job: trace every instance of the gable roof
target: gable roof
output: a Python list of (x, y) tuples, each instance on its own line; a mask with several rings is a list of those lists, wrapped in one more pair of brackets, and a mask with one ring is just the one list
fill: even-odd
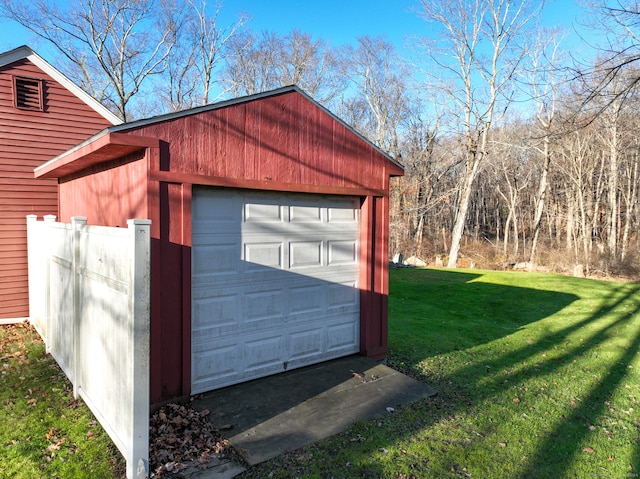
[[(149, 138), (143, 138), (131, 139), (130, 135), (122, 134), (126, 131), (223, 108), (248, 102), (292, 92), (298, 93), (343, 126), (351, 133), (369, 145), (393, 165), (394, 172), (391, 176), (402, 175), (404, 168), (400, 163), (350, 126), (295, 85), (292, 85), (260, 93), (236, 98), (189, 109), (160, 115), (145, 119), (136, 120), (106, 128), (76, 146), (52, 159), (35, 169), (35, 177), (57, 177), (77, 171), (90, 165), (100, 163), (115, 158), (117, 153), (121, 153), (126, 150), (144, 147), (140, 141), (148, 147), (156, 140)], [(91, 158), (84, 158), (83, 162), (76, 161), (88, 154)]]
[(24, 59), (28, 60), (39, 68), (72, 93), (91, 108), (111, 123), (115, 125), (123, 123), (119, 118), (78, 86), (59, 71), (47, 62), (28, 46), (23, 46), (0, 54), (0, 68)]
[(355, 129), (318, 102), (296, 85), (289, 85), (272, 90), (245, 96), (239, 97), (185, 110), (160, 115), (146, 119), (137, 120), (109, 128), (109, 132), (117, 132), (149, 125), (209, 111), (264, 98), (278, 95), (290, 92), (295, 92), (301, 95), (346, 128), (352, 133), (371, 146), (397, 166), (403, 169), (405, 168), (386, 152), (355, 130)]

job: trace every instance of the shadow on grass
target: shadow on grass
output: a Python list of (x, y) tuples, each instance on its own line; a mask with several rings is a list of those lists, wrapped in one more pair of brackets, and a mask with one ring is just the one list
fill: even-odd
[(250, 470), (243, 477), (387, 477), (418, 478), (425, 477), (542, 478), (573, 477), (636, 477), (640, 467), (639, 424), (630, 405), (636, 404), (640, 383), (636, 369), (629, 369), (640, 348), (640, 285), (592, 282), (588, 280), (547, 275), (435, 270), (392, 270), (390, 286), (389, 365), (422, 380), (440, 391), (438, 397), (420, 400), (378, 420), (358, 422), (345, 433)]
[[(480, 345), (506, 336), (529, 324), (553, 315), (578, 299), (575, 294), (479, 282), (473, 282), (483, 274), (443, 270), (403, 270), (394, 276), (391, 287), (389, 313), (393, 321), (402, 322), (403, 327), (393, 331), (395, 342), (404, 341), (404, 345), (412, 343), (414, 339), (420, 340), (430, 332), (440, 336), (437, 346), (429, 349), (428, 353), (437, 355)], [(444, 327), (450, 334), (445, 336), (439, 335)], [(415, 329), (421, 334), (417, 337), (413, 334)]]
[[(633, 360), (640, 349), (640, 334), (636, 331), (629, 346), (621, 350), (615, 362), (601, 380), (591, 387), (588, 393), (573, 410), (572, 414), (559, 423), (554, 430), (540, 445), (535, 456), (529, 461), (528, 466), (522, 477), (540, 477), (547, 468), (547, 458), (560, 447), (564, 447), (567, 457), (574, 457), (589, 450), (585, 440), (591, 431), (589, 427), (572, 428), (571, 441), (560, 441), (556, 439), (563, 437), (565, 428), (579, 423), (596, 424), (611, 411), (609, 399), (623, 386), (623, 382), (628, 378)], [(640, 285), (614, 289), (616, 294), (612, 294), (594, 313), (579, 324), (582, 325), (611, 316), (610, 322), (578, 347), (574, 348), (558, 359), (557, 364), (568, 364), (591, 352), (596, 351), (605, 342), (620, 332), (616, 329), (623, 327), (630, 326), (640, 313), (640, 304), (637, 300), (640, 289)], [(638, 477), (640, 469), (640, 456), (638, 452), (638, 433), (635, 434), (636, 444), (628, 477)], [(567, 460), (564, 464), (554, 466), (551, 472), (565, 474), (570, 464)], [(635, 303), (635, 307), (623, 312), (616, 311), (624, 303)], [(630, 429), (636, 427), (628, 420)], [(620, 416), (619, 420), (627, 422), (625, 418)], [(615, 460), (615, 456), (611, 455), (609, 460)], [(564, 330), (562, 336), (567, 336)], [(528, 375), (533, 374), (529, 370)]]
[[(452, 399), (445, 414), (461, 414), (491, 398), (503, 398), (509, 388), (555, 374), (562, 374), (575, 363), (582, 364), (581, 358), (590, 355), (596, 356), (604, 344), (621, 334), (629, 341), (614, 360), (608, 361), (608, 370), (598, 375), (596, 381), (589, 385), (567, 415), (559, 418), (549, 434), (538, 442), (534, 453), (528, 456), (517, 469), (517, 478), (566, 477), (571, 474), (570, 467), (580, 454), (595, 454), (586, 444), (595, 424), (610, 412), (609, 400), (623, 385), (630, 372), (630, 366), (640, 347), (638, 325), (640, 285), (622, 284), (610, 287), (610, 294), (588, 312), (543, 328), (526, 326), (552, 316), (581, 298), (571, 293), (475, 282), (482, 273), (471, 273), (434, 270), (415, 270), (394, 273), (390, 296), (391, 363), (421, 374), (437, 388), (442, 387), (445, 399)], [(418, 365), (436, 357), (436, 368), (454, 351), (467, 351), (471, 360), (448, 371), (426, 370)], [(523, 329), (520, 334), (523, 345), (492, 351), (489, 343), (508, 336)], [(640, 466), (636, 430), (634, 452), (629, 471), (635, 478)], [(485, 354), (479, 363), (472, 354)], [(549, 458), (563, 458), (562, 463), (554, 462)], [(440, 419), (431, 416), (432, 425)], [(594, 475), (607, 469), (594, 469)], [(528, 284), (527, 280), (519, 280), (517, 284)], [(578, 341), (575, 334), (586, 336)], [(631, 421), (628, 428), (638, 427)], [(575, 280), (566, 278), (567, 284)], [(429, 422), (420, 427), (430, 427)], [(615, 461), (612, 454), (608, 460)]]

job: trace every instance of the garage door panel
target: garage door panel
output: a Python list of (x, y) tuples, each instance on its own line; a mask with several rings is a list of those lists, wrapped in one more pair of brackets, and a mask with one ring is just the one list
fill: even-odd
[(247, 322), (255, 324), (255, 323), (267, 321), (273, 324), (273, 320), (282, 320), (284, 316), (283, 313), (284, 308), (282, 306), (286, 298), (283, 289), (279, 288), (277, 289), (261, 290), (261, 291), (244, 294), (242, 303), (244, 307), (243, 314)]
[(240, 295), (236, 294), (227, 294), (214, 297), (198, 298), (194, 298), (193, 303), (193, 314), (192, 327), (196, 337), (206, 333), (218, 335), (233, 334), (237, 328), (238, 308)]
[(241, 359), (242, 351), (234, 344), (225, 346), (219, 345), (215, 348), (208, 349), (204, 351), (193, 351), (192, 364), (192, 389), (203, 391), (208, 389), (217, 384), (227, 384), (237, 378), (241, 371), (242, 364)]
[(327, 325), (327, 330), (326, 334), (327, 338), (327, 351), (335, 353), (342, 352), (348, 354), (357, 352), (353, 347), (354, 343), (358, 341), (358, 328), (353, 323), (348, 321), (340, 322), (339, 321), (334, 324)]
[(317, 206), (294, 206), (289, 206), (289, 221), (293, 223), (309, 223), (319, 225), (322, 223), (322, 215), (323, 209)]
[(315, 327), (306, 329), (299, 331), (293, 331), (289, 336), (290, 344), (289, 353), (289, 362), (308, 360), (315, 358), (320, 358), (324, 349), (324, 338), (325, 334), (322, 327)]
[(354, 265), (358, 263), (357, 252), (357, 240), (347, 239), (349, 240), (332, 240), (328, 241), (328, 259), (327, 263), (329, 266), (336, 265)]
[(196, 244), (193, 260), (192, 274), (196, 276), (202, 275), (205, 276), (216, 276), (233, 274), (237, 274), (237, 267), (240, 243), (223, 243), (215, 245), (202, 245)]
[[(196, 188), (193, 195), (193, 279), (192, 286), (193, 316), (192, 393), (201, 392), (357, 352), (359, 348), (359, 209), (359, 199), (313, 195), (298, 195), (231, 190)], [(235, 222), (230, 215), (213, 212), (223, 204), (237, 215)], [(212, 364), (216, 361), (235, 362), (232, 366)]]
[(244, 244), (244, 258), (247, 263), (245, 271), (250, 272), (263, 270), (266, 267), (279, 269), (283, 268), (283, 242), (268, 242), (264, 243), (258, 242), (252, 242)]
[(347, 207), (343, 204), (339, 205), (335, 204), (327, 208), (328, 215), (327, 222), (329, 224), (333, 223), (348, 224), (357, 225), (359, 221), (358, 215), (358, 211), (355, 201), (351, 203), (351, 207)]
[[(206, 232), (212, 229), (224, 228), (224, 224), (238, 224), (240, 217), (238, 209), (240, 206), (237, 201), (238, 196), (238, 192), (230, 189), (226, 195), (220, 195), (214, 190), (199, 189), (198, 194), (203, 201), (193, 202), (192, 215), (195, 225), (197, 222), (198, 230)], [(216, 204), (216, 208), (211, 208), (210, 204), (214, 200)]]
[(326, 286), (324, 285), (313, 284), (308, 286), (298, 286), (290, 288), (289, 301), (290, 301), (289, 308), (290, 315), (293, 316), (303, 314), (307, 315), (315, 313), (317, 315), (321, 314), (326, 303)]
[(289, 244), (289, 269), (294, 270), (302, 268), (317, 267), (323, 267), (323, 241), (291, 241)]
[(249, 376), (254, 377), (265, 372), (279, 371), (283, 369), (283, 364), (286, 360), (283, 354), (286, 349), (286, 337), (280, 334), (276, 334), (266, 337), (261, 335), (245, 342), (244, 347), (246, 358), (246, 362), (244, 370)]
[(244, 220), (247, 223), (256, 223), (260, 224), (269, 223), (283, 223), (283, 211), (280, 205), (270, 196), (263, 196), (261, 202), (247, 202), (244, 207), (245, 211)]
[(354, 282), (348, 282), (346, 283), (342, 283), (330, 284), (328, 287), (328, 303), (327, 305), (328, 309), (335, 309), (340, 308), (344, 310), (346, 307), (348, 311), (354, 311), (359, 308), (359, 291), (356, 287)]

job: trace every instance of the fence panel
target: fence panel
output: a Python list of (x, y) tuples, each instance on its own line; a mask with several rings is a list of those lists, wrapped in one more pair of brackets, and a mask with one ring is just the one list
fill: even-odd
[(127, 478), (147, 477), (148, 473), (149, 364), (150, 220), (130, 220), (126, 229), (86, 225), (86, 218), (74, 217), (71, 224), (57, 223), (50, 218), (42, 223), (31, 215), (28, 219), (31, 320), (47, 344), (47, 348), (74, 385), (74, 395), (82, 397), (127, 460)]
[(45, 236), (49, 249), (48, 256), (44, 257), (46, 272), (46, 281), (45, 286), (48, 292), (45, 302), (45, 312), (47, 339), (46, 338), (47, 350), (55, 359), (72, 383), (76, 382), (73, 367), (75, 350), (73, 343), (74, 314), (73, 307), (73, 272), (72, 225), (52, 222), (44, 223), (46, 229)]

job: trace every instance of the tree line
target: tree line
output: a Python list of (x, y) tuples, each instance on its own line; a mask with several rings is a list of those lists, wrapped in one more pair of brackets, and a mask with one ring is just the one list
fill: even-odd
[(452, 268), (463, 259), (487, 267), (523, 263), (528, 267), (580, 264), (592, 272), (637, 274), (640, 263), (638, 192), (639, 177), (638, 100), (640, 47), (638, 3), (630, 0), (600, 0), (585, 8), (585, 20), (598, 35), (599, 45), (587, 62), (567, 54), (561, 31), (541, 28), (540, 17), (546, 6), (538, 0), (416, 0), (415, 11), (425, 22), (425, 36), (407, 47), (409, 59), (384, 37), (363, 36), (348, 45), (334, 46), (297, 29), (286, 34), (252, 30), (247, 14), (223, 23), (222, 3), (207, 4), (206, 0), (80, 0), (76, 2), (2, 0), (0, 16), (18, 22), (51, 44), (66, 60), (59, 68), (125, 121), (206, 104), (221, 99), (262, 92), (285, 85), (296, 84), (405, 166), (405, 176), (392, 182), (390, 251), (431, 259), (438, 255)]

